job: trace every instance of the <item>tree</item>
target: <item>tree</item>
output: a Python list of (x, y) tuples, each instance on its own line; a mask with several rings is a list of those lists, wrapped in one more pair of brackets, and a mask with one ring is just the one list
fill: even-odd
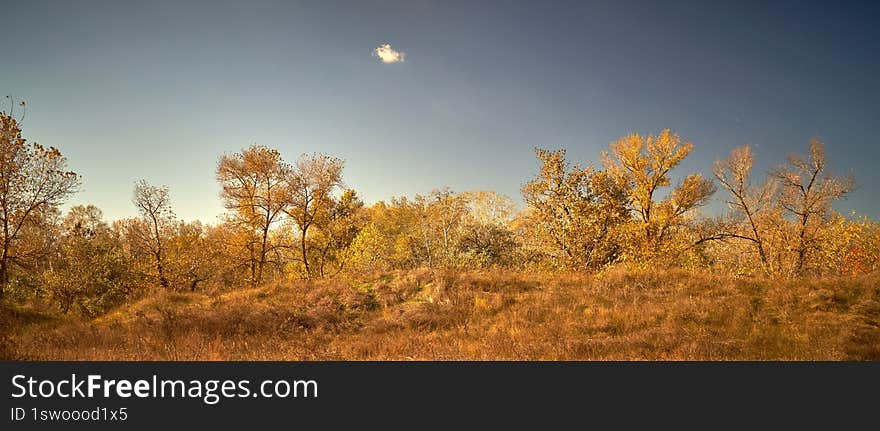
[(516, 213), (516, 205), (510, 197), (491, 191), (476, 190), (464, 192), (460, 194), (466, 205), (469, 218), (474, 221), (483, 224), (493, 224), (502, 225), (511, 221)]
[(451, 247), (453, 243), (453, 234), (460, 225), (464, 217), (467, 213), (467, 204), (463, 197), (457, 194), (448, 187), (440, 189), (436, 189), (431, 192), (430, 199), (431, 203), (429, 207), (435, 222), (440, 231), (443, 245), (443, 258), (447, 263), (451, 256)]
[(549, 248), (555, 249), (564, 266), (572, 265), (587, 268), (599, 266), (614, 261), (619, 251), (619, 241), (615, 240), (616, 229), (628, 220), (628, 201), (625, 182), (605, 171), (597, 171), (591, 166), (570, 165), (565, 159), (565, 150), (552, 151), (536, 148), (536, 155), (542, 164), (538, 177), (525, 184), (521, 190), (529, 209), (529, 215), (535, 219), (536, 233)]
[(167, 239), (166, 253), (170, 276), (176, 281), (175, 285), (184, 286), (192, 292), (196, 290), (199, 284), (208, 281), (214, 273), (209, 266), (212, 250), (211, 244), (206, 241), (205, 234), (205, 228), (199, 220), (194, 222), (177, 222), (170, 227)]
[(336, 272), (341, 271), (345, 264), (346, 255), (345, 250), (355, 238), (364, 222), (362, 216), (363, 202), (357, 194), (355, 190), (347, 189), (336, 199), (332, 199), (331, 206), (322, 217), (317, 217), (313, 226), (318, 230), (313, 242), (318, 253), (314, 254), (313, 258), (319, 276), (323, 278), (334, 264), (336, 268)]
[(513, 232), (501, 224), (489, 223), (470, 222), (463, 225), (462, 232), (457, 241), (457, 250), (463, 257), (466, 264), (482, 267), (489, 267), (497, 265), (504, 265), (510, 262), (513, 252), (517, 245)]
[(833, 202), (843, 198), (855, 189), (855, 183), (852, 178), (832, 176), (827, 170), (827, 163), (824, 146), (818, 139), (813, 138), (810, 143), (809, 159), (799, 155), (790, 155), (787, 163), (771, 171), (771, 175), (779, 181), (781, 188), (777, 203), (793, 217), (796, 231), (794, 248), (795, 256), (793, 275), (801, 275), (805, 269), (805, 262), (808, 254), (819, 248), (819, 232), (831, 209)]
[(434, 250), (434, 231), (429, 215), (428, 210), (430, 203), (427, 197), (418, 195), (412, 200), (405, 197), (392, 197), (389, 203), (381, 201), (364, 210), (364, 217), (375, 226), (380, 235), (374, 236), (375, 242), (383, 244), (386, 249), (381, 255), (383, 259), (387, 259), (387, 265), (394, 268), (412, 268), (425, 265), (432, 266)]
[(163, 238), (164, 232), (172, 223), (174, 216), (170, 204), (169, 190), (164, 185), (160, 187), (149, 185), (144, 179), (135, 184), (133, 196), (133, 202), (140, 212), (142, 220), (147, 223), (149, 228), (148, 237), (144, 239), (153, 257), (156, 270), (156, 276), (164, 289), (170, 286), (165, 270), (165, 251), (163, 245)]
[[(763, 269), (766, 274), (772, 274), (774, 270), (772, 260), (768, 257), (767, 242), (763, 228), (760, 224), (761, 218), (772, 206), (775, 190), (775, 182), (767, 181), (760, 187), (755, 187), (750, 180), (750, 174), (754, 161), (754, 157), (750, 147), (746, 145), (733, 150), (727, 159), (716, 161), (713, 170), (716, 179), (729, 194), (729, 198), (725, 201), (733, 211), (733, 215), (737, 220), (734, 226), (725, 228), (714, 236), (706, 238), (717, 239), (722, 239), (726, 237), (738, 238), (750, 242), (756, 249)], [(743, 223), (745, 228), (739, 228)]]
[(424, 258), (421, 263), (427, 263), (428, 267), (434, 267), (434, 255), (436, 252), (434, 245), (434, 241), (433, 204), (428, 196), (416, 195), (412, 201), (407, 202), (404, 197), (401, 201), (402, 209), (409, 210), (417, 215), (418, 225), (418, 242), (413, 236), (405, 237), (398, 237), (395, 247), (403, 253), (416, 254), (411, 252), (413, 247), (408, 247), (417, 241), (420, 245), (419, 249), (423, 252)]
[(848, 218), (833, 211), (821, 230), (820, 239), (822, 246), (809, 260), (814, 263), (813, 270), (820, 274), (848, 275), (852, 276), (874, 272), (880, 269), (880, 223), (863, 216), (858, 216), (854, 213)]
[(359, 231), (357, 235), (351, 242), (346, 251), (349, 266), (352, 270), (367, 271), (373, 271), (379, 269), (384, 269), (387, 260), (386, 253), (388, 247), (386, 239), (382, 233), (373, 222), (369, 222)]
[(465, 214), (462, 219), (456, 244), (456, 248), (462, 263), (470, 265), (484, 266), (506, 265), (512, 261), (513, 252), (518, 245), (514, 238), (514, 234), (508, 226), (515, 214), (516, 206), (512, 199), (492, 191), (467, 191), (458, 195), (464, 204)]
[(626, 182), (632, 208), (640, 223), (644, 242), (650, 252), (657, 252), (674, 228), (682, 223), (685, 215), (690, 211), (707, 203), (715, 190), (714, 185), (699, 174), (688, 175), (663, 199), (657, 200), (658, 189), (671, 185), (670, 171), (680, 164), (692, 151), (693, 145), (688, 142), (682, 142), (681, 137), (665, 129), (658, 135), (648, 135), (630, 134), (610, 144), (610, 153), (603, 154), (607, 168)]
[(303, 265), (306, 278), (312, 277), (312, 270), (310, 265), (307, 241), (309, 230), (316, 222), (320, 225), (320, 219), (328, 216), (334, 205), (333, 193), (342, 186), (342, 171), (344, 164), (342, 160), (322, 154), (302, 155), (287, 174), (286, 179), (289, 200), (289, 204), (281, 209), (296, 223), (300, 239), (300, 255), (299, 259)]
[(77, 190), (81, 180), (76, 173), (67, 170), (66, 158), (55, 147), (46, 147), (26, 141), (22, 136), (18, 121), (10, 114), (0, 111), (0, 237), (2, 249), (0, 253), (0, 298), (9, 282), (9, 272), (12, 265), (24, 266), (23, 257), (15, 253), (23, 229), (38, 225), (44, 217), (63, 203), (66, 198)]
[(291, 194), (288, 181), (291, 169), (282, 159), (279, 151), (263, 146), (254, 145), (238, 153), (220, 156), (217, 169), (217, 178), (222, 188), (221, 195), (227, 210), (231, 211), (229, 222), (233, 225), (245, 229), (253, 235), (246, 245), (250, 258), (251, 283), (255, 285), (263, 280), (268, 253), (279, 246), (270, 243), (270, 232), (275, 224), (281, 220), (290, 203)]
[(61, 224), (60, 234), (54, 252), (48, 260), (49, 266), (42, 274), (42, 285), (58, 303), (62, 312), (67, 314), (75, 305), (83, 315), (93, 317), (102, 314), (120, 303), (130, 291), (128, 283), (129, 265), (124, 256), (119, 238), (103, 220), (101, 211), (92, 205), (84, 206), (79, 205), (70, 209)]
[[(209, 278), (224, 287), (232, 287), (253, 282), (251, 269), (255, 269), (253, 254), (250, 247), (257, 243), (253, 241), (254, 235), (250, 227), (233, 224), (228, 221), (215, 226), (205, 226), (198, 256), (195, 259), (195, 275), (189, 280), (191, 283), (199, 278)], [(194, 285), (190, 283), (190, 290), (195, 289)], [(242, 253), (243, 249), (247, 253)], [(196, 280), (195, 285), (199, 284)]]

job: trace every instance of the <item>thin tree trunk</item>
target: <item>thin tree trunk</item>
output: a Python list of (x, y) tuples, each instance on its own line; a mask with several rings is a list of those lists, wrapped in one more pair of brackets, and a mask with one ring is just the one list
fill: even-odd
[(305, 223), (301, 230), (301, 254), (306, 274), (307, 278), (311, 278), (310, 268), (307, 257), (306, 236), (309, 225)]
[(263, 230), (259, 262), (257, 278), (260, 283), (263, 281), (264, 272), (264, 268), (266, 260), (267, 249), (268, 225)]
[(2, 254), (0, 257), (0, 298), (2, 298), (5, 290), (9, 282), (8, 270), (9, 252), (9, 232), (7, 220), (4, 217), (4, 238)]
[(161, 238), (158, 227), (158, 221), (155, 215), (151, 215), (153, 223), (155, 239), (156, 243), (156, 250), (155, 254), (158, 276), (160, 281), (160, 285), (164, 288), (169, 288), (169, 283), (164, 274), (164, 269), (162, 259), (162, 249)]
[(744, 211), (750, 224), (761, 261), (765, 274), (771, 275), (772, 271), (772, 268), (768, 260), (758, 229), (751, 212), (742, 200)]
[(805, 213), (801, 219), (801, 223), (799, 235), (797, 255), (796, 263), (795, 268), (795, 275), (798, 276), (802, 275), (806, 251), (805, 239), (806, 233), (806, 227), (808, 220), (808, 214)]
[(268, 232), (272, 219), (271, 214), (272, 210), (271, 189), (271, 181), (267, 174), (265, 179), (266, 185), (266, 210), (265, 223), (263, 227), (259, 266), (258, 273), (258, 279), (261, 284), (263, 281), (264, 273), (264, 269), (266, 261)]
[(257, 262), (256, 264), (255, 249), (254, 242), (250, 240), (248, 248), (250, 255), (250, 261), (251, 283), (252, 286), (256, 286), (257, 282), (256, 272)]
[(0, 258), (0, 298), (2, 298), (5, 289), (8, 284), (8, 272), (6, 250), (4, 250), (2, 258)]
[(425, 225), (425, 216), (422, 214), (420, 226), (423, 238), (423, 242), (425, 247), (426, 254), (428, 259), (428, 266), (432, 268), (433, 266), (432, 256), (429, 237), (428, 239), (427, 229)]

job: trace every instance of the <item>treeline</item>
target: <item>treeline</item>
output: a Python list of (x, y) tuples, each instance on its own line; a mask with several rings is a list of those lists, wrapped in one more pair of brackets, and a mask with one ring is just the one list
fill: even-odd
[[(61, 151), (24, 140), (17, 118), (0, 112), (0, 236), (0, 294), (18, 301), (36, 298), (53, 301), (63, 312), (73, 311), (97, 317), (134, 295), (155, 288), (192, 291), (226, 289), (282, 280), (354, 275), (420, 267), (493, 268), (596, 271), (612, 266), (682, 267), (698, 271), (726, 272), (745, 276), (790, 277), (855, 274), (876, 271), (880, 260), (880, 226), (870, 219), (846, 217), (833, 211), (832, 204), (854, 190), (853, 179), (831, 175), (822, 144), (814, 139), (806, 156), (793, 156), (759, 180), (752, 172), (753, 152), (745, 145), (714, 165), (714, 179), (691, 173), (673, 184), (673, 172), (690, 153), (693, 146), (668, 130), (650, 136), (631, 134), (611, 144), (599, 166), (571, 163), (563, 151), (535, 149), (541, 171), (521, 188), (527, 207), (520, 211), (511, 198), (489, 191), (456, 192), (444, 187), (424, 195), (394, 198), (367, 206), (343, 180), (344, 161), (322, 154), (306, 154), (289, 163), (277, 150), (256, 145), (219, 157), (216, 172), (226, 213), (218, 224), (182, 221), (175, 217), (168, 188), (141, 181), (134, 185), (132, 203), (140, 217), (107, 222), (96, 206), (75, 206), (62, 215), (59, 207), (79, 189), (80, 177), (68, 169)], [(718, 194), (730, 209), (721, 217), (703, 217), (698, 211)]]

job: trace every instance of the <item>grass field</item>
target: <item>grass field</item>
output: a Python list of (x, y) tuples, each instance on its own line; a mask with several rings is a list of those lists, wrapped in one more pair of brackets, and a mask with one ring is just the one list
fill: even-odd
[(179, 293), (156, 291), (93, 321), (60, 314), (35, 304), (26, 307), (6, 305), (0, 308), (3, 339), (0, 354), (6, 360), (657, 360), (880, 360), (880, 273), (852, 278), (786, 281), (739, 279), (681, 271), (641, 272), (613, 271), (598, 275), (418, 270), (378, 275), (369, 279), (282, 283), (255, 288), (213, 293)]

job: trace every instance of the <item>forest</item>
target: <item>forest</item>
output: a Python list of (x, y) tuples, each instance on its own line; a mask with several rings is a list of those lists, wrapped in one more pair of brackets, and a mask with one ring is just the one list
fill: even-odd
[[(817, 138), (767, 172), (754, 171), (755, 152), (745, 144), (701, 173), (680, 172), (694, 145), (669, 129), (650, 134), (623, 134), (591, 163), (568, 159), (565, 150), (535, 149), (535, 168), (521, 188), (524, 209), (508, 196), (485, 190), (458, 191), (445, 187), (366, 205), (354, 186), (343, 181), (346, 161), (320, 152), (291, 158), (268, 146), (254, 145), (217, 156), (216, 177), (226, 213), (214, 224), (178, 219), (171, 203), (172, 190), (147, 178), (132, 185), (131, 203), (140, 216), (107, 221), (95, 205), (78, 205), (61, 210), (81, 186), (81, 177), (59, 149), (26, 140), (21, 123), (11, 110), (0, 114), (0, 358), (10, 360), (70, 359), (175, 360), (281, 359), (880, 359), (880, 223), (867, 217), (836, 212), (833, 205), (856, 189), (856, 179), (834, 173), (824, 144)], [(714, 200), (724, 202), (724, 211), (713, 216), (702, 210)]]

